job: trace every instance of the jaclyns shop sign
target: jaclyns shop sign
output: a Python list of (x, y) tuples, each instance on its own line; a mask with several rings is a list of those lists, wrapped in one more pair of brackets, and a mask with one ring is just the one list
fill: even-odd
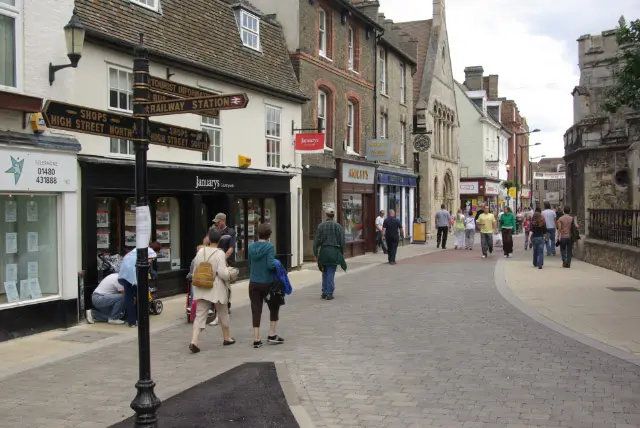
[(342, 163), (342, 181), (346, 183), (367, 184), (374, 184), (375, 174), (375, 167), (351, 164), (347, 163)]

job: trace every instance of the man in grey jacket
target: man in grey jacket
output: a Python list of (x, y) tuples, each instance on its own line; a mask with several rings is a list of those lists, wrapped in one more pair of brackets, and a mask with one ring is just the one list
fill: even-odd
[(449, 212), (445, 209), (445, 205), (443, 203), (441, 206), (441, 210), (436, 213), (435, 218), (435, 224), (437, 231), (437, 248), (439, 248), (442, 243), (442, 249), (446, 249), (446, 245), (451, 216)]

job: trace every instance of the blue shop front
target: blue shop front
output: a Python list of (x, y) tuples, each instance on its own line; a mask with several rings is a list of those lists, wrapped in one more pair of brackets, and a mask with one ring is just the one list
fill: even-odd
[(412, 232), (412, 224), (415, 214), (416, 198), (417, 176), (406, 173), (402, 173), (378, 169), (376, 177), (378, 189), (378, 210), (385, 210), (386, 215), (391, 208), (396, 212), (396, 217), (401, 220), (405, 231), (405, 239), (410, 239)]

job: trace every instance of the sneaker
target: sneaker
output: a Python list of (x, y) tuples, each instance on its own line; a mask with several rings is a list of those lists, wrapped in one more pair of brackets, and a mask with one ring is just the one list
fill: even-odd
[(258, 340), (253, 342), (253, 348), (259, 348), (263, 346), (263, 342), (260, 340)]
[(86, 319), (89, 324), (94, 324), (95, 322), (92, 315), (92, 310), (86, 310)]
[(482, 258), (485, 259), (488, 257), (486, 255), (482, 255)]
[(334, 296), (330, 295), (327, 295), (325, 299), (329, 301), (332, 300), (334, 300)]
[(279, 335), (276, 335), (272, 336), (268, 336), (268, 342), (269, 344), (273, 344), (275, 345), (284, 343), (284, 339), (278, 336)]
[(322, 294), (321, 297), (322, 299), (326, 299), (327, 295), (326, 294)]
[(125, 324), (125, 321), (120, 319), (110, 319), (106, 322), (108, 322), (108, 324), (121, 325)]
[(236, 343), (235, 339), (231, 338), (229, 339), (231, 340), (224, 340), (223, 342), (223, 346), (228, 346), (232, 345)]
[(130, 328), (137, 328), (137, 324), (132, 324), (134, 325), (129, 325)]
[(218, 317), (216, 315), (216, 318), (208, 324), (211, 326), (215, 326), (218, 325), (219, 321)]

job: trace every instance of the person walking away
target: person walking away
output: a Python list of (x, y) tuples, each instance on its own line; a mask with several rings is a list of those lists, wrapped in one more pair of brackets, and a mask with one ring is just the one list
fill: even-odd
[(475, 218), (472, 211), (470, 209), (467, 216), (465, 219), (465, 249), (472, 250), (474, 244), (476, 224)]
[(524, 212), (522, 207), (520, 207), (516, 215), (516, 227), (514, 231), (516, 234), (521, 232), (524, 218)]
[(86, 318), (88, 323), (92, 324), (96, 322), (105, 322), (112, 324), (121, 325), (126, 323), (121, 319), (124, 315), (125, 301), (125, 290), (123, 285), (118, 282), (118, 273), (113, 273), (104, 278), (93, 292), (92, 299), (93, 309), (86, 310)]
[(481, 240), (482, 252), (482, 258), (487, 258), (487, 256), (493, 253), (493, 234), (497, 232), (497, 228), (496, 219), (493, 213), (490, 212), (486, 203), (483, 207), (483, 211), (484, 213), (479, 216), (477, 222), (480, 227)]
[(313, 247), (314, 255), (317, 259), (318, 266), (322, 274), (322, 299), (330, 300), (334, 300), (335, 282), (335, 274), (338, 266), (341, 266), (346, 272), (347, 266), (344, 259), (345, 241), (345, 237), (343, 229), (338, 223), (334, 221), (335, 213), (333, 208), (328, 208), (325, 213), (327, 219), (319, 225), (316, 231)]
[(573, 228), (579, 228), (579, 225), (571, 215), (571, 210), (569, 206), (565, 206), (563, 214), (557, 221), (557, 227), (560, 243), (560, 250), (563, 263), (563, 268), (570, 268), (573, 254)]
[(396, 257), (398, 244), (400, 239), (404, 234), (403, 228), (400, 220), (395, 215), (395, 210), (389, 210), (389, 214), (383, 224), (383, 228), (382, 232), (388, 248), (388, 263), (392, 265), (396, 265)]
[(545, 221), (545, 225), (547, 229), (548, 233), (548, 239), (546, 243), (547, 256), (556, 255), (555, 245), (556, 239), (556, 212), (552, 209), (549, 202), (544, 202), (545, 209), (542, 211), (542, 215)]
[[(189, 290), (191, 303), (190, 308), (190, 322), (194, 321), (196, 313), (197, 302), (194, 298), (194, 288), (192, 285)], [(188, 281), (192, 281), (196, 265), (196, 257), (194, 257), (191, 262), (189, 272), (186, 277)], [(203, 239), (202, 245), (197, 246), (196, 250), (196, 254), (203, 248), (209, 246), (210, 243), (208, 233)], [(216, 314), (209, 323), (209, 325), (214, 326), (218, 325), (219, 320)], [(208, 320), (215, 313), (213, 310), (215, 305), (212, 304), (209, 313)]]
[(502, 235), (504, 257), (509, 258), (513, 252), (513, 233), (516, 227), (516, 219), (510, 207), (505, 207), (504, 212), (500, 218), (499, 223), (499, 229)]
[(384, 216), (385, 212), (384, 210), (380, 210), (379, 212), (379, 216), (377, 217), (375, 221), (376, 233), (376, 253), (381, 247), (382, 249), (383, 242), (382, 235), (382, 231), (384, 220)]
[[(226, 261), (229, 266), (233, 266), (235, 261), (234, 255), (236, 244), (236, 238), (237, 238), (235, 229), (228, 227), (226, 223), (226, 214), (222, 213), (217, 213), (213, 221), (215, 227), (221, 232), (222, 236), (218, 246), (225, 254)], [(229, 297), (227, 305), (229, 314), (231, 314), (231, 304), (230, 300), (231, 294), (231, 288), (229, 288)]]
[(457, 250), (458, 248), (462, 249), (464, 244), (465, 236), (465, 218), (463, 214), (461, 209), (459, 209), (456, 214), (455, 218), (455, 222), (454, 226), (456, 239), (454, 248)]
[(542, 269), (544, 262), (544, 256), (545, 236), (548, 232), (545, 219), (541, 213), (535, 213), (532, 222), (530, 233), (530, 237), (533, 247), (533, 266)]
[(445, 209), (445, 205), (441, 203), (441, 210), (436, 213), (435, 218), (435, 224), (437, 231), (437, 249), (442, 245), (442, 249), (446, 249), (446, 245), (450, 222), (450, 216), (449, 212)]
[(531, 247), (530, 239), (529, 238), (529, 234), (531, 226), (531, 216), (527, 213), (524, 218), (523, 223), (523, 228), (525, 236), (525, 241), (524, 245), (526, 251), (527, 250)]
[(209, 230), (209, 245), (201, 248), (196, 255), (192, 286), (194, 290), (194, 298), (197, 302), (196, 309), (196, 315), (193, 323), (192, 336), (189, 348), (192, 353), (200, 352), (198, 345), (199, 334), (205, 329), (210, 307), (213, 302), (216, 306), (223, 337), (223, 346), (233, 345), (236, 341), (230, 335), (230, 322), (227, 303), (229, 298), (230, 274), (226, 261), (225, 252), (217, 247), (223, 234), (215, 228)]
[(257, 228), (258, 241), (250, 244), (248, 250), (248, 256), (250, 271), (249, 294), (251, 309), (254, 334), (253, 348), (260, 348), (263, 344), (260, 335), (260, 328), (263, 305), (266, 301), (270, 314), (270, 327), (267, 342), (271, 344), (282, 344), (285, 340), (276, 334), (276, 326), (279, 319), (279, 313), (280, 303), (273, 299), (267, 300), (274, 281), (274, 272), (276, 268), (275, 259), (275, 250), (273, 245), (268, 241), (272, 233), (270, 225), (262, 223)]
[[(134, 249), (125, 255), (118, 273), (118, 282), (124, 287), (125, 293), (125, 314), (128, 325), (133, 328), (137, 326), (137, 318), (135, 297), (137, 292), (137, 251)], [(152, 249), (148, 247), (148, 257), (149, 265), (157, 257), (157, 253)], [(138, 304), (142, 304), (142, 302), (137, 302)], [(146, 298), (144, 303), (146, 306)]]

